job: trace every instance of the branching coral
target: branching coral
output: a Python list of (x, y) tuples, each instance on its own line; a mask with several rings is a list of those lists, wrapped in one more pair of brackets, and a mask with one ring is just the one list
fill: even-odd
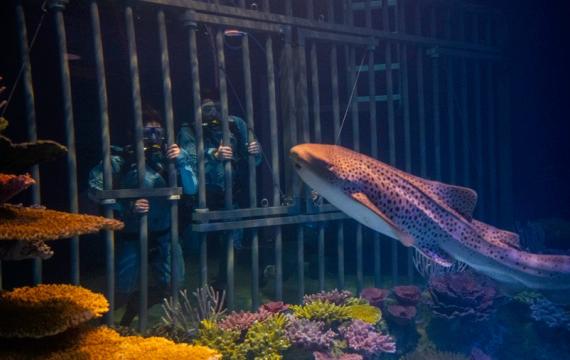
[(354, 320), (348, 325), (344, 325), (339, 328), (340, 333), (346, 340), (349, 348), (357, 352), (369, 355), (383, 352), (392, 353), (396, 352), (396, 345), (393, 339), (389, 336), (376, 332), (373, 326), (362, 321), (358, 320)]
[(317, 293), (309, 295), (305, 295), (303, 299), (303, 304), (308, 304), (315, 301), (328, 302), (337, 305), (344, 305), (348, 299), (353, 297), (351, 292), (346, 290), (339, 290), (335, 289), (327, 292), (324, 291)]
[(352, 305), (348, 306), (347, 305), (348, 313), (351, 319), (357, 319), (373, 325), (379, 322), (382, 318), (382, 314), (380, 310), (376, 307), (369, 305)]
[(260, 312), (262, 310), (272, 313), (279, 313), (284, 311), (288, 309), (288, 305), (285, 304), (281, 301), (274, 301), (263, 304), (259, 307)]
[(19, 288), (13, 291), (0, 294), (0, 337), (18, 337), (37, 338), (57, 334), (91, 319), (102, 316), (107, 311), (109, 306), (107, 300), (101, 295), (77, 286), (67, 285), (39, 285), (35, 287), (27, 287)]
[(29, 174), (21, 175), (12, 175), (4, 174), (0, 173), (0, 204), (2, 204), (20, 192), (26, 189), (35, 183), (34, 179), (29, 176)]
[(281, 357), (280, 353), (291, 346), (289, 339), (287, 338), (285, 329), (288, 321), (286, 317), (280, 313), (272, 316), (264, 321), (254, 323), (248, 331), (243, 345), (252, 356), (256, 359), (280, 359)]
[(331, 354), (320, 352), (313, 352), (314, 360), (361, 360), (363, 359), (362, 355), (358, 354), (341, 354), (337, 356)]
[(319, 300), (309, 302), (308, 304), (302, 306), (298, 305), (291, 305), (290, 308), (296, 317), (312, 320), (319, 320), (329, 324), (336, 321), (340, 321), (350, 319), (350, 315), (348, 307), (336, 305), (332, 303)]
[(30, 208), (5, 204), (0, 206), (0, 240), (13, 240), (42, 241), (59, 239), (97, 232), (101, 230), (121, 230), (125, 224), (117, 220), (95, 216), (79, 214), (73, 214), (39, 208)]
[(50, 247), (44, 242), (40, 240), (32, 241), (16, 241), (0, 241), (0, 260), (21, 260), (34, 258), (49, 259), (54, 253)]
[(327, 351), (331, 349), (334, 344), (336, 334), (331, 329), (324, 331), (325, 325), (322, 321), (313, 321), (305, 319), (301, 319), (291, 318), (286, 328), (286, 332), (287, 338), (295, 345), (310, 350), (322, 350)]
[(200, 324), (198, 335), (194, 344), (208, 347), (216, 350), (222, 354), (224, 359), (237, 360), (245, 359), (247, 355), (247, 348), (240, 343), (241, 337), (240, 331), (230, 330), (232, 331), (225, 331), (219, 328), (219, 327), (215, 322), (207, 320), (203, 320)]
[(266, 320), (271, 314), (263, 309), (259, 311), (254, 313), (250, 312), (233, 312), (225, 317), (219, 324), (219, 327), (223, 330), (236, 330), (241, 331), (248, 330), (254, 323)]

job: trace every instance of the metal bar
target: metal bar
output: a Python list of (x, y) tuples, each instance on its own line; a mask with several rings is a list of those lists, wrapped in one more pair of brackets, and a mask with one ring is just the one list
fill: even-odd
[(285, 0), (285, 15), (289, 17), (292, 17), (293, 15), (293, 11), (292, 0)]
[[(143, 188), (145, 184), (146, 170), (143, 137), (142, 103), (141, 103), (139, 71), (133, 11), (131, 6), (127, 5), (125, 8), (125, 15), (129, 57), (129, 64), (131, 87), (131, 97), (133, 109), (134, 121), (134, 129), (136, 149), (137, 177), (139, 188)], [(148, 320), (148, 314), (147, 310), (148, 304), (148, 214), (141, 214), (139, 222), (139, 258), (140, 263), (139, 276), (139, 289), (140, 293), (139, 302), (139, 327), (140, 331), (145, 331)]]
[(372, 42), (376, 43), (376, 40), (369, 37), (357, 36), (350, 35), (346, 34), (337, 34), (320, 31), (311, 30), (305, 29), (299, 29), (298, 32), (302, 36), (308, 39), (319, 40), (319, 41), (341, 43), (355, 45), (362, 45), (367, 46)]
[(230, 17), (225, 17), (214, 14), (210, 14), (200, 13), (193, 12), (193, 18), (196, 22), (209, 24), (221, 26), (225, 26), (238, 27), (241, 29), (256, 31), (271, 32), (278, 33), (282, 30), (283, 26), (278, 24), (263, 22), (247, 19), (238, 19)]
[[(456, 156), (456, 133), (455, 96), (455, 84), (454, 75), (455, 63), (451, 56), (447, 56), (447, 75), (446, 79), (447, 83), (447, 104), (448, 126), (448, 143), (449, 175), (450, 173), (449, 180), (452, 184), (456, 184), (457, 167)], [(452, 36), (452, 11), (448, 9), (445, 27), (446, 38), (450, 39)]]
[[(463, 165), (462, 170), (463, 185), (468, 187), (471, 183), (470, 178), (470, 153), (469, 149), (470, 145), (469, 128), (468, 103), (468, 92), (467, 63), (465, 58), (460, 58), (460, 99), (462, 141), (462, 157), (461, 161)], [(464, 14), (462, 11), (459, 16), (460, 36), (463, 40), (465, 37), (465, 29)]]
[[(20, 51), (20, 60), (23, 73), (23, 88), (25, 97), (26, 123), (29, 141), (33, 142), (37, 141), (37, 131), (35, 107), (35, 99), (33, 86), (31, 66), (29, 52), (27, 32), (24, 9), (21, 0), (16, 3), (16, 18), (18, 33), (18, 40)], [(39, 165), (35, 165), (31, 167), (32, 176), (36, 183), (32, 188), (32, 200), (33, 204), (41, 204), (41, 187)], [(33, 284), (39, 284), (42, 282), (42, 260), (36, 257), (33, 261)]]
[(182, 188), (176, 187), (172, 188), (168, 188), (158, 188), (118, 189), (112, 190), (90, 191), (88, 195), (93, 201), (103, 203), (113, 203), (113, 200), (120, 199), (134, 199), (152, 197), (176, 197), (182, 194)]
[(314, 18), (314, 0), (306, 0), (306, 6), (307, 18), (311, 20), (315, 19)]
[[(432, 100), (433, 112), (434, 150), (435, 180), (442, 180), (442, 166), (441, 161), (442, 157), (441, 146), (441, 130), (440, 107), (440, 75), (439, 77), (440, 69), (439, 54), (436, 49), (432, 54), (432, 87), (433, 95)], [(432, 6), (430, 14), (430, 25), (431, 35), (435, 38), (437, 34), (436, 27), (437, 26), (436, 11)]]
[(338, 270), (337, 279), (338, 289), (344, 289), (345, 285), (345, 278), (344, 247), (344, 223), (342, 220), (337, 223), (337, 268)]
[(333, 24), (335, 24), (335, 16), (334, 5), (334, 1), (328, 1), (327, 4), (328, 4), (327, 9), (327, 22)]
[[(420, 153), (420, 176), (425, 177), (427, 176), (427, 150), (426, 135), (425, 112), (424, 89), (424, 70), (423, 61), (424, 59), (423, 48), (418, 47), (417, 52), (417, 74), (418, 108), (419, 143)], [(415, 30), (417, 34), (421, 33), (421, 10), (419, 4), (415, 6)]]
[[(372, 99), (377, 102), (387, 102), (388, 100), (388, 96), (386, 95), (377, 95), (372, 98)], [(369, 96), (357, 96), (356, 99), (357, 102), (368, 102), (371, 100)], [(397, 94), (392, 94), (392, 97), (391, 97), (394, 102), (396, 101), (400, 101), (401, 100), (401, 96)]]
[(270, 4), (269, 0), (263, 0), (263, 4), (262, 2), (263, 8), (263, 12), (266, 13), (270, 12)]
[[(385, 49), (386, 78), (387, 96), (387, 107), (388, 129), (389, 157), (389, 161), (391, 165), (396, 166), (396, 136), (395, 119), (393, 93), (393, 76), (391, 63), (392, 61), (392, 42), (386, 41), (384, 45)], [(391, 242), (392, 276), (394, 283), (397, 283), (398, 275), (398, 242)], [(385, 11), (382, 12), (384, 29), (389, 31), (389, 20), (388, 7), (386, 7)], [(384, 0), (383, 4), (387, 4), (388, 0)]]
[[(276, 84), (275, 77), (274, 65), (273, 42), (271, 34), (267, 34), (265, 43), (267, 71), (267, 81), (269, 117), (269, 122), (271, 138), (271, 165), (273, 188), (273, 207), (281, 206), (281, 191), (279, 167), (279, 131), (277, 121)], [(274, 228), (275, 244), (275, 266), (276, 270), (275, 291), (275, 297), (278, 301), (282, 299), (283, 278), (282, 259), (282, 230), (280, 226)]]
[[(176, 143), (174, 129), (174, 119), (172, 99), (172, 88), (170, 72), (170, 64), (168, 48), (167, 32), (165, 20), (165, 15), (163, 10), (159, 10), (157, 15), (161, 64), (162, 81), (165, 121), (168, 145)], [(176, 256), (177, 250), (180, 246), (179, 241), (178, 207), (177, 198), (170, 198), (170, 210), (171, 222), (170, 227), (171, 245), (171, 293), (173, 299), (177, 299), (179, 292), (179, 284), (181, 279), (179, 279), (180, 270), (183, 265), (179, 263), (179, 258)], [(168, 182), (170, 187), (178, 187), (177, 176), (177, 171), (174, 163), (172, 160), (168, 165)]]
[[(485, 220), (486, 192), (484, 176), (484, 166), (483, 153), (484, 149), (483, 144), (482, 106), (481, 91), (481, 63), (475, 60), (474, 67), (474, 97), (474, 111), (475, 133), (475, 150), (476, 154), (475, 159), (475, 163), (477, 182), (478, 203), (477, 210), (478, 217)], [(473, 42), (479, 42), (479, 33), (478, 18), (476, 14), (472, 14), (472, 22)]]
[[(486, 86), (487, 118), (487, 132), (488, 160), (489, 192), (488, 215), (491, 222), (496, 222), (497, 220), (498, 199), (497, 190), (497, 168), (496, 147), (496, 127), (495, 104), (496, 88), (494, 84), (493, 64), (488, 62), (486, 66), (485, 77)], [(491, 39), (491, 21), (489, 20), (486, 25), (486, 37), (488, 41)]]
[(303, 224), (298, 224), (296, 227), (297, 251), (297, 301), (301, 304), (303, 299), (305, 286), (304, 271), (304, 228)]
[(242, 209), (199, 212), (193, 214), (193, 222), (206, 222), (216, 220), (228, 220), (251, 217), (271, 216), (282, 215), (292, 215), (300, 212), (299, 206), (277, 206), (273, 207)]
[[(254, 120), (254, 115), (252, 81), (250, 58), (249, 36), (242, 37), (242, 56), (246, 105), (246, 116), (248, 131), (248, 144), (256, 141), (254, 131), (255, 127)], [(257, 230), (253, 229), (251, 232), (251, 264), (252, 268), (251, 273), (251, 278), (252, 310), (254, 311), (258, 308), (260, 303), (259, 290), (259, 238)], [(255, 155), (250, 155), (248, 159), (248, 173), (249, 205), (253, 208), (257, 207), (257, 193), (256, 170), (256, 162)]]
[[(69, 67), (66, 57), (67, 51), (67, 44), (65, 26), (63, 14), (67, 1), (63, 0), (52, 0), (48, 7), (53, 11), (54, 21), (56, 26), (58, 57), (59, 62), (60, 78), (62, 86), (62, 96), (66, 134), (67, 157), (68, 179), (68, 187), (69, 207), (71, 213), (78, 213), (78, 196), (77, 173), (75, 130), (73, 114), (72, 96)], [(71, 282), (74, 284), (79, 284), (79, 237), (76, 236), (71, 239), (70, 245), (71, 261)]]
[[(96, 0), (91, 0), (90, 7), (90, 15), (94, 49), (98, 95), (99, 118), (103, 169), (103, 190), (112, 190), (113, 185), (112, 180), (111, 151), (107, 89), (105, 74), (104, 54), (103, 49), (98, 5)], [(106, 255), (105, 256), (105, 262), (106, 270), (105, 274), (106, 284), (106, 290), (105, 294), (109, 304), (109, 311), (106, 315), (105, 321), (107, 325), (112, 325), (114, 321), (115, 289), (115, 240), (113, 231), (107, 230), (104, 233)], [(112, 219), (114, 215), (111, 204), (106, 204), (103, 211), (106, 218)]]
[(382, 30), (370, 29), (331, 22), (331, 9), (333, 1), (329, 1), (329, 22), (323, 22), (285, 15), (263, 12), (247, 9), (242, 9), (231, 6), (216, 5), (194, 0), (141, 0), (144, 2), (178, 7), (213, 14), (219, 18), (226, 16), (235, 19), (237, 25), (241, 19), (255, 20), (267, 23), (275, 23), (285, 25), (319, 30), (329, 32), (359, 35), (366, 37), (376, 37), (380, 39), (395, 41), (401, 41), (415, 43), (426, 46), (434, 46), (442, 48), (456, 48), (477, 53), (486, 52), (498, 54), (498, 49), (484, 45), (455, 41), (450, 41)]
[[(499, 11), (499, 9), (488, 6), (478, 4), (474, 3), (457, 0), (449, 1), (451, 0), (423, 0), (421, 1), (427, 5), (442, 5), (449, 6), (455, 8), (459, 8), (459, 7), (467, 9), (471, 11), (480, 12), (489, 12), (493, 13)], [(384, 6), (382, 0), (372, 0), (371, 3), (372, 8), (381, 8)], [(356, 2), (352, 5), (354, 10), (361, 10), (368, 6), (360, 2)], [(388, 4), (391, 6), (397, 5), (400, 2), (397, 0), (389, 0)]]
[[(216, 39), (217, 55), (219, 70), (219, 87), (220, 99), (222, 110), (222, 120), (223, 142), (226, 146), (230, 146), (229, 114), (228, 105), (227, 85), (224, 46), (223, 31), (219, 28), (216, 32)], [(226, 288), (227, 296), (228, 308), (233, 310), (235, 300), (234, 266), (235, 258), (233, 242), (228, 232), (226, 235), (226, 257), (227, 265), (226, 270), (227, 290)], [(224, 201), (226, 210), (230, 210), (233, 208), (232, 165), (230, 160), (224, 160), (225, 189), (225, 194)]]
[(502, 216), (501, 223), (505, 225), (512, 224), (513, 220), (512, 167), (511, 139), (510, 96), (510, 92), (508, 80), (509, 72), (505, 69), (498, 80), (499, 84), (497, 90), (499, 95), (500, 103), (499, 107), (500, 109), (499, 135), (501, 143), (498, 167), (499, 172), (498, 176), (500, 183), (500, 201), (499, 206)]

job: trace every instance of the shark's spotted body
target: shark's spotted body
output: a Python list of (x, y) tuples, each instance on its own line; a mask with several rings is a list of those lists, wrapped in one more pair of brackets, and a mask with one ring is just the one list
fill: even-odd
[(444, 266), (450, 266), (454, 258), (497, 280), (512, 284), (517, 284), (536, 289), (570, 289), (570, 257), (561, 255), (546, 255), (529, 253), (520, 249), (518, 235), (498, 229), (473, 219), (472, 215), (478, 197), (473, 190), (418, 178), (372, 158), (339, 146), (316, 144), (302, 144), (291, 149), (291, 156), (302, 179), (331, 203), (364, 225), (398, 240), (406, 246), (413, 246), (426, 256)]

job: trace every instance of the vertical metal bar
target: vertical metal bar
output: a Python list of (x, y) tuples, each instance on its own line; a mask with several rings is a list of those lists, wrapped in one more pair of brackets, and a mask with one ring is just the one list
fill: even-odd
[(293, 11), (292, 0), (285, 0), (285, 15), (288, 16), (293, 16)]
[[(463, 184), (465, 186), (469, 186), (471, 182), (470, 179), (470, 153), (469, 149), (470, 145), (469, 128), (468, 104), (467, 64), (465, 57), (460, 57), (460, 83), (461, 119), (462, 141), (462, 160), (463, 166), (462, 170)], [(459, 17), (460, 35), (461, 40), (465, 41), (465, 24), (463, 11), (462, 10)]]
[[(141, 103), (139, 71), (133, 11), (131, 5), (126, 5), (125, 10), (126, 28), (127, 34), (129, 57), (129, 64), (131, 87), (131, 97), (133, 109), (137, 165), (137, 177), (139, 189), (145, 187), (146, 170), (143, 137), (142, 103)], [(148, 307), (148, 214), (141, 214), (139, 222), (139, 253), (140, 261), (139, 288), (140, 292), (139, 303), (139, 329), (143, 332), (146, 328), (148, 320), (147, 305)]]
[[(404, 147), (404, 167), (407, 172), (412, 172), (412, 153), (411, 130), (410, 110), (409, 89), (408, 56), (408, 45), (404, 43), (399, 44), (401, 57), (400, 62), (400, 70), (402, 87), (401, 88), (401, 97), (403, 112)], [(406, 33), (406, 24), (404, 2), (398, 1), (396, 6), (403, 6), (398, 13), (397, 21), (398, 27), (402, 33)], [(410, 283), (414, 280), (413, 252), (413, 248), (407, 248), (407, 276)]]
[(263, 7), (263, 11), (266, 12), (270, 12), (270, 4), (269, 0), (263, 0), (263, 4), (262, 2)]
[[(475, 131), (475, 144), (476, 160), (475, 164), (476, 168), (478, 203), (477, 209), (478, 217), (485, 220), (486, 192), (484, 176), (484, 162), (483, 158), (484, 154), (483, 139), (482, 110), (481, 108), (482, 102), (481, 95), (481, 64), (479, 60), (474, 59), (474, 98), (474, 109)], [(479, 28), (478, 23), (479, 19), (477, 13), (472, 13), (472, 23), (473, 41), (477, 43), (479, 42)]]
[[(491, 222), (497, 221), (497, 210), (498, 206), (497, 197), (497, 162), (495, 145), (496, 137), (496, 127), (495, 104), (496, 89), (494, 85), (493, 64), (490, 60), (486, 66), (485, 76), (487, 101), (487, 134), (488, 160), (489, 192), (488, 215)], [(486, 38), (489, 43), (491, 40), (491, 19), (489, 18), (486, 24)]]
[[(432, 57), (432, 88), (433, 94), (432, 101), (433, 110), (434, 152), (435, 176), (435, 180), (442, 180), (441, 151), (441, 130), (440, 107), (440, 69), (439, 54), (437, 50), (435, 50), (431, 57)], [(438, 37), (436, 27), (437, 25), (436, 10), (433, 6), (430, 13), (430, 24), (431, 36), (434, 38)]]
[(335, 18), (334, 3), (335, 2), (334, 0), (326, 2), (328, 3), (327, 10), (327, 16), (328, 22), (333, 23), (335, 22)]
[[(67, 156), (68, 180), (68, 192), (70, 213), (78, 213), (78, 197), (77, 174), (76, 148), (74, 124), (71, 88), (69, 66), (66, 58), (67, 50), (67, 44), (65, 26), (63, 14), (67, 1), (65, 0), (52, 0), (48, 6), (53, 12), (54, 20), (56, 28), (60, 78), (62, 85), (62, 98), (64, 110), (64, 117), (66, 132), (66, 145), (68, 149)], [(74, 284), (79, 284), (79, 237), (76, 236), (71, 239), (71, 282)]]
[[(219, 71), (219, 87), (220, 99), (222, 110), (222, 120), (223, 142), (226, 146), (230, 145), (229, 115), (228, 104), (225, 58), (224, 47), (223, 31), (219, 28), (216, 32), (216, 42)], [(234, 249), (232, 240), (228, 232), (226, 235), (226, 250), (227, 272), (226, 276), (227, 280), (227, 294), (228, 308), (233, 309), (235, 301), (234, 266)], [(230, 211), (233, 207), (232, 170), (232, 165), (230, 160), (226, 160), (224, 163), (225, 187), (225, 208)]]
[[(396, 140), (395, 117), (394, 110), (393, 87), (392, 56), (392, 45), (389, 41), (385, 41), (385, 53), (386, 75), (387, 99), (388, 134), (389, 150), (389, 161), (391, 165), (396, 166)], [(393, 282), (397, 284), (398, 274), (398, 242), (391, 242), (392, 276)], [(390, 31), (389, 26), (389, 5), (388, 0), (383, 0), (382, 4), (383, 6), (383, 22), (385, 31)]]
[[(425, 113), (424, 88), (424, 68), (423, 64), (424, 56), (424, 50), (422, 47), (418, 47), (417, 52), (417, 74), (418, 108), (419, 141), (420, 155), (420, 174), (423, 178), (427, 176), (427, 151), (426, 136)], [(421, 9), (419, 3), (415, 7), (415, 31), (416, 35), (421, 36), (422, 31), (421, 28)]]
[[(313, 116), (314, 132), (315, 136), (314, 140), (317, 144), (322, 142), (322, 133), (320, 111), (319, 73), (318, 60), (316, 42), (312, 41), (310, 51), (311, 75), (311, 80), (313, 104)], [(324, 292), (325, 286), (325, 231), (323, 223), (318, 223), (318, 236), (317, 240), (318, 244), (318, 268), (319, 290)]]
[[(184, 15), (183, 23), (188, 29), (189, 50), (191, 70), (192, 93), (194, 114), (194, 128), (195, 136), (197, 141), (196, 146), (198, 169), (198, 207), (197, 211), (205, 211), (207, 206), (206, 199), (205, 172), (205, 156), (202, 126), (202, 118), (199, 69), (198, 51), (196, 38), (197, 24), (193, 19), (193, 11), (189, 10)], [(208, 281), (207, 250), (207, 233), (199, 232), (200, 252), (200, 286), (206, 286)]]
[[(456, 120), (455, 111), (455, 84), (454, 75), (455, 63), (451, 56), (447, 56), (447, 75), (446, 79), (447, 83), (447, 104), (448, 126), (448, 148), (449, 170), (449, 180), (452, 184), (456, 183), (457, 168), (456, 161), (456, 128), (455, 124)], [(446, 38), (452, 41), (452, 8), (448, 9), (445, 27)]]
[[(170, 72), (170, 63), (168, 49), (167, 31), (165, 20), (165, 15), (163, 10), (159, 10), (157, 15), (158, 19), (159, 43), (160, 51), (163, 94), (165, 121), (167, 136), (167, 141), (169, 146), (175, 143), (173, 106), (172, 103), (172, 88)], [(170, 199), (171, 229), (170, 227), (171, 245), (171, 292), (173, 300), (178, 298), (180, 278), (179, 277), (180, 269), (183, 264), (179, 264), (179, 259), (176, 255), (179, 244), (178, 204), (176, 198)], [(169, 162), (168, 169), (168, 182), (170, 187), (178, 187), (176, 168), (174, 162)]]
[(311, 20), (315, 19), (314, 18), (314, 0), (306, 0), (306, 4), (307, 18)]
[[(256, 140), (254, 133), (255, 124), (254, 123), (254, 114), (250, 57), (249, 37), (245, 35), (242, 39), (242, 52), (244, 80), (246, 103), (246, 116), (248, 131), (248, 144)], [(250, 233), (252, 241), (251, 250), (251, 263), (252, 269), (251, 276), (252, 310), (256, 310), (259, 306), (260, 299), (259, 296), (259, 239), (257, 229), (252, 229)], [(256, 170), (256, 162), (255, 155), (250, 155), (248, 159), (248, 175), (249, 203), (250, 207), (257, 207), (257, 193)]]
[(245, 8), (246, 6), (246, 1), (244, 0), (239, 0), (239, 5), (241, 8)]
[[(302, 142), (310, 142), (310, 125), (308, 99), (307, 71), (306, 50), (306, 42), (304, 36), (299, 36), (298, 39), (297, 55), (299, 70), (299, 75), (297, 97), (297, 105), (299, 108), (299, 114), (301, 118), (302, 132)], [(297, 224), (297, 231), (298, 268), (297, 270), (298, 280), (298, 301), (302, 302), (304, 294), (304, 224)], [(309, 189), (305, 186), (302, 186), (306, 195), (307, 202), (311, 200), (307, 193)]]
[[(23, 87), (25, 96), (26, 122), (28, 134), (28, 139), (31, 143), (37, 141), (37, 131), (35, 107), (35, 100), (33, 88), (32, 76), (29, 52), (27, 32), (24, 10), (21, 0), (16, 3), (16, 17), (18, 32), (18, 39), (20, 50), (20, 60), (23, 72)], [(41, 204), (41, 186), (39, 169), (39, 165), (34, 165), (31, 169), (33, 178), (37, 182), (32, 188), (32, 200), (33, 204)], [(42, 260), (38, 258), (33, 260), (33, 283), (38, 284), (42, 282)]]
[[(107, 89), (105, 74), (104, 55), (103, 50), (99, 12), (96, 0), (91, 0), (90, 9), (91, 25), (93, 33), (93, 38), (96, 72), (98, 94), (99, 120), (101, 132), (101, 142), (103, 169), (103, 190), (109, 190), (113, 189), (112, 178), (111, 153), (109, 121)], [(105, 275), (106, 281), (106, 297), (110, 305), (110, 309), (106, 316), (106, 321), (107, 325), (112, 325), (114, 317), (115, 289), (115, 246), (114, 231), (107, 230), (104, 232), (106, 256), (105, 255), (106, 271)], [(112, 204), (104, 204), (104, 217), (112, 219), (114, 215), (112, 208)]]
[[(281, 205), (281, 191), (279, 167), (279, 134), (277, 120), (276, 83), (274, 65), (273, 42), (270, 33), (266, 37), (265, 47), (266, 51), (268, 98), (269, 106), (269, 120), (271, 139), (271, 160), (272, 170), (273, 192), (273, 206), (277, 206)], [(282, 257), (282, 229), (279, 225), (274, 228), (275, 244), (275, 267), (276, 271), (275, 298), (280, 301), (283, 296), (283, 280)]]

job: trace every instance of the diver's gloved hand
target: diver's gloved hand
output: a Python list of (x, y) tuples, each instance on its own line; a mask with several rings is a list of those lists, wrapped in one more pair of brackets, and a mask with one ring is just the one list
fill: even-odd
[(150, 208), (149, 203), (147, 199), (139, 199), (135, 201), (133, 208), (136, 213), (143, 214), (148, 212)]
[(173, 144), (168, 147), (166, 155), (169, 160), (173, 160), (179, 157), (181, 153), (181, 151), (178, 145), (177, 144)]
[(261, 151), (261, 147), (257, 141), (252, 141), (247, 145), (248, 151), (248, 153), (252, 155), (256, 155), (260, 153)]
[(214, 157), (218, 160), (222, 161), (223, 160), (231, 160), (233, 157), (233, 151), (231, 147), (229, 146), (224, 146), (222, 143), (214, 153)]
[[(5, 106), (7, 105), (7, 100), (3, 99), (5, 100), (0, 99), (0, 110)], [(0, 96), (6, 89), (6, 87), (1, 85), (0, 86)], [(0, 82), (4, 79), (2, 78), (4, 77), (0, 76)]]

